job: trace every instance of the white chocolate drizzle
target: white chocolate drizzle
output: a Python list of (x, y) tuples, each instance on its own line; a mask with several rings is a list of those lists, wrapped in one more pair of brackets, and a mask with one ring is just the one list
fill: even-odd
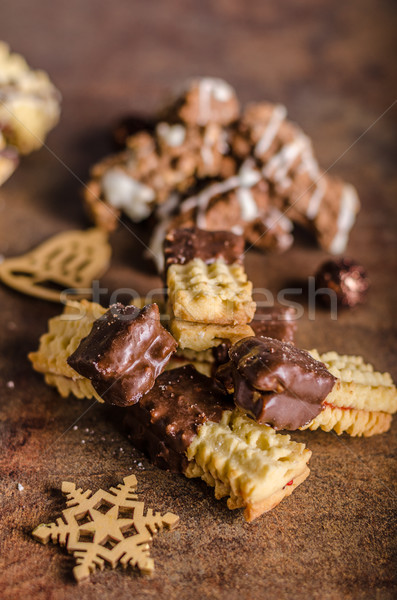
[(278, 184), (281, 189), (285, 189), (292, 183), (288, 175), (289, 171), (298, 157), (303, 151), (307, 143), (307, 137), (300, 133), (292, 142), (282, 147), (280, 151), (271, 158), (269, 160), (263, 168), (262, 170), (264, 177)]
[(233, 88), (225, 81), (219, 78), (203, 78), (198, 80), (199, 108), (197, 119), (198, 125), (206, 125), (211, 119), (211, 103), (212, 97), (219, 102), (226, 102), (232, 98), (234, 93)]
[(293, 244), (293, 237), (291, 233), (293, 228), (292, 222), (276, 208), (271, 208), (263, 223), (267, 227), (267, 232), (272, 232), (278, 225), (277, 238), (277, 246), (278, 250), (284, 252)]
[(241, 167), (238, 174), (240, 181), (240, 187), (237, 188), (236, 195), (240, 206), (241, 216), (242, 219), (247, 222), (254, 220), (259, 216), (258, 206), (257, 205), (251, 189), (254, 186), (259, 182), (262, 177), (260, 172), (255, 167), (253, 161), (246, 160)]
[(181, 205), (181, 212), (186, 212), (197, 207), (196, 224), (199, 228), (206, 229), (206, 212), (211, 199), (218, 195), (222, 194), (235, 189), (241, 210), (241, 217), (245, 220), (252, 220), (258, 216), (258, 210), (254, 199), (249, 188), (253, 187), (261, 178), (261, 173), (257, 170), (253, 168), (253, 162), (248, 160), (241, 166), (238, 174), (227, 179), (222, 182), (212, 184), (196, 195), (186, 199)]
[(274, 108), (271, 117), (263, 134), (257, 143), (255, 147), (254, 152), (255, 156), (259, 157), (263, 155), (269, 149), (279, 130), (282, 123), (285, 119), (287, 115), (287, 111), (286, 107), (280, 104), (274, 105)]
[(357, 193), (354, 187), (349, 184), (345, 184), (342, 193), (338, 218), (337, 223), (337, 232), (330, 245), (329, 251), (334, 254), (339, 254), (344, 251), (348, 240), (349, 233), (354, 223), (359, 207), (359, 201)]
[(177, 147), (183, 144), (185, 140), (186, 134), (186, 129), (183, 125), (179, 124), (171, 125), (165, 122), (162, 122), (157, 125), (156, 130), (157, 135), (170, 147)]
[(137, 181), (128, 175), (120, 168), (114, 167), (106, 172), (102, 179), (102, 187), (105, 198), (115, 208), (122, 209), (125, 213), (132, 221), (137, 222), (144, 220), (152, 213), (152, 204), (155, 199), (155, 193), (153, 189)]
[(149, 253), (147, 253), (148, 257), (153, 259), (157, 267), (159, 273), (163, 272), (164, 266), (163, 243), (171, 222), (171, 215), (177, 207), (179, 203), (179, 195), (175, 193), (170, 195), (164, 203), (158, 206), (156, 213), (157, 218), (159, 219), (159, 223), (154, 228), (149, 244)]

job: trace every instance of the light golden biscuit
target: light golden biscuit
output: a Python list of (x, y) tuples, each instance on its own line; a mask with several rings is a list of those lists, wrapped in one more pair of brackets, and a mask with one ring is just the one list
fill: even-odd
[(315, 359), (323, 362), (327, 368), (337, 379), (333, 388), (326, 398), (322, 412), (313, 420), (300, 429), (309, 429), (314, 430), (320, 428), (327, 432), (333, 430), (338, 434), (346, 433), (352, 436), (370, 436), (387, 431), (390, 427), (393, 413), (397, 411), (397, 391), (390, 374), (377, 372), (371, 364), (367, 364), (361, 356), (339, 355), (333, 351), (320, 355), (315, 349), (309, 352)]
[(181, 349), (189, 349), (200, 352), (219, 345), (226, 339), (231, 341), (232, 344), (245, 337), (250, 337), (254, 335), (252, 328), (248, 325), (229, 325), (209, 324), (195, 323), (173, 318), (170, 319), (170, 330)]
[(388, 431), (392, 420), (392, 415), (387, 413), (381, 412), (339, 408), (334, 406), (326, 405), (320, 414), (307, 425), (301, 428), (302, 430), (306, 429), (315, 430), (319, 428), (327, 432), (334, 430), (338, 435), (346, 433), (352, 436), (361, 436), (368, 437)]
[[(49, 375), (60, 376), (75, 382), (85, 379), (67, 364), (67, 359), (79, 346), (81, 340), (90, 333), (94, 321), (105, 313), (106, 309), (98, 304), (84, 300), (80, 302), (69, 302), (62, 314), (50, 319), (48, 332), (41, 336), (38, 351), (29, 353), (28, 357), (36, 371)], [(61, 384), (64, 390), (65, 385)]]
[(210, 349), (203, 351), (197, 352), (193, 350), (187, 348), (185, 349), (177, 349), (175, 356), (178, 357), (183, 358), (187, 360), (197, 362), (201, 362), (214, 363), (215, 359), (213, 354), (212, 349)]
[(228, 496), (228, 505), (230, 509), (245, 507), (244, 515), (247, 521), (251, 521), (274, 506), (293, 491), (309, 474), (308, 464), (311, 454), (304, 444), (291, 441), (290, 436), (276, 433), (271, 427), (257, 424), (237, 410), (225, 411), (219, 423), (208, 421), (200, 427), (198, 434), (189, 446), (187, 452), (189, 463), (185, 473), (186, 477), (200, 477), (209, 485), (214, 486), (216, 499)]
[(84, 398), (89, 399), (94, 398), (102, 404), (103, 400), (97, 393), (92, 386), (91, 381), (86, 378), (82, 377), (78, 379), (74, 379), (60, 375), (58, 375), (51, 373), (45, 373), (44, 375), (45, 381), (48, 385), (56, 387), (60, 395), (64, 398), (68, 397), (70, 394), (80, 399)]
[(223, 325), (232, 324), (245, 324), (251, 321), (255, 312), (256, 305), (252, 298), (252, 283), (248, 281), (243, 266), (236, 263), (229, 266), (220, 260), (208, 265), (200, 259), (196, 258), (183, 265), (179, 264), (171, 265), (167, 274), (167, 281), (169, 298), (174, 316), (178, 319), (196, 323), (207, 323)]
[(339, 355), (333, 351), (320, 355), (316, 350), (309, 351), (314, 358), (323, 362), (331, 373), (337, 378), (337, 382), (326, 400), (329, 404), (342, 408), (353, 408), (359, 410), (393, 413), (397, 411), (397, 391), (389, 373), (382, 373), (375, 371), (373, 365), (364, 363), (363, 357), (355, 356)]

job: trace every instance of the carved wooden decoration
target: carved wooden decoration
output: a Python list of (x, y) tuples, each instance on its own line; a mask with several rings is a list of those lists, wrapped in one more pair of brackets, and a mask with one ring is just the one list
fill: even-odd
[(61, 294), (65, 289), (77, 291), (69, 295), (75, 299), (89, 296), (92, 281), (102, 275), (107, 269), (111, 255), (111, 248), (108, 242), (106, 233), (100, 229), (94, 228), (85, 231), (77, 230), (64, 232), (54, 236), (26, 254), (18, 257), (5, 259), (0, 265), (0, 279), (7, 285), (23, 293), (55, 302), (61, 302)]
[(119, 562), (125, 569), (128, 565), (138, 568), (142, 573), (151, 574), (154, 569), (154, 563), (149, 553), (149, 545), (153, 534), (165, 527), (172, 529), (178, 524), (179, 517), (171, 513), (161, 514), (150, 509), (144, 515), (144, 503), (138, 500), (135, 493), (137, 482), (135, 475), (131, 475), (123, 479), (124, 483), (108, 491), (98, 490), (93, 496), (91, 490), (76, 489), (75, 483), (62, 482), (62, 491), (67, 497), (67, 507), (55, 523), (42, 524), (35, 528), (32, 534), (35, 539), (45, 544), (50, 540), (66, 547), (69, 553), (73, 553), (77, 564), (72, 571), (77, 582), (85, 579), (97, 568), (103, 570), (106, 562), (114, 569)]

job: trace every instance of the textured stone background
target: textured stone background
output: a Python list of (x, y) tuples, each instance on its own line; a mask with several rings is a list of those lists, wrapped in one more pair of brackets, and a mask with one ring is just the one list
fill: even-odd
[[(313, 452), (310, 478), (286, 501), (251, 525), (212, 498), (211, 491), (203, 484), (158, 471), (133, 449), (103, 407), (95, 406), (80, 418), (77, 430), (69, 429), (89, 405), (74, 399), (64, 401), (32, 371), (26, 357), (59, 307), (0, 288), (1, 498), (1, 597), (9, 599), (28, 597), (43, 599), (84, 598), (250, 599), (265, 598), (394, 598), (396, 466), (395, 455), (396, 424), (388, 434), (364, 441), (320, 432), (293, 435), (306, 441)], [(86, 226), (78, 193), (92, 163), (110, 150), (108, 131), (111, 121), (129, 111), (153, 111), (171, 86), (193, 74), (219, 75), (235, 84), (242, 101), (267, 99), (286, 103), (291, 116), (312, 136), (321, 164), (341, 176), (356, 184), (364, 204), (347, 253), (366, 265), (373, 283), (367, 304), (332, 321), (327, 313), (318, 311), (311, 322), (305, 313), (299, 324), (299, 345), (362, 354), (382, 370), (391, 370), (395, 378), (396, 327), (396, 184), (393, 127), (396, 121), (396, 106), (380, 117), (395, 100), (395, 6), (391, 0), (358, 0), (339, 3), (323, 0), (264, 2), (260, 0), (109, 2), (102, 0), (37, 1), (15, 0), (2, 10), (0, 35), (35, 66), (46, 69), (64, 94), (62, 121), (48, 139), (48, 147), (25, 159), (15, 175), (0, 189), (0, 254), (10, 256), (22, 253), (55, 232)], [(152, 552), (157, 568), (152, 581), (122, 570), (99, 572), (77, 590), (71, 575), (73, 560), (57, 547), (41, 547), (28, 534), (38, 523), (55, 518), (64, 505), (59, 491), (61, 480), (70, 480), (85, 488), (108, 487), (132, 471), (137, 474), (141, 497), (160, 511), (171, 510), (182, 517), (179, 529), (155, 537)], [(303, 237), (286, 255), (267, 257), (251, 251), (246, 266), (256, 286), (277, 290), (295, 281), (304, 283), (326, 256)], [(113, 237), (113, 266), (101, 282), (111, 290), (130, 286), (143, 293), (160, 284), (148, 265), (141, 262), (142, 245), (123, 227)], [(139, 236), (148, 236), (142, 227), (134, 229)]]

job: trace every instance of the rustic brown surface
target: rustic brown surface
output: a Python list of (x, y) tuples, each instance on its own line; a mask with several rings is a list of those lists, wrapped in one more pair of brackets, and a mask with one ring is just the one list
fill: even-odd
[[(0, 588), (2, 598), (165, 598), (170, 599), (232, 598), (392, 598), (395, 563), (395, 457), (396, 421), (388, 434), (363, 440), (318, 432), (293, 435), (306, 441), (313, 452), (310, 478), (284, 503), (249, 526), (238, 512), (230, 513), (205, 485), (157, 470), (132, 448), (101, 405), (85, 413), (87, 402), (60, 399), (30, 367), (26, 357), (46, 327), (47, 319), (59, 311), (57, 306), (0, 287), (1, 400), (1, 464), (2, 569)], [(49, 150), (44, 149), (27, 158), (0, 192), (0, 254), (11, 256), (22, 253), (54, 233), (85, 225), (79, 197), (79, 178), (86, 179), (89, 165), (110, 150), (106, 128), (125, 111), (153, 110), (169, 87), (192, 74), (221, 75), (235, 85), (243, 101), (265, 98), (286, 103), (292, 116), (313, 138), (321, 163), (326, 167), (341, 157), (332, 170), (357, 185), (364, 205), (347, 254), (366, 264), (373, 284), (367, 304), (332, 321), (326, 313), (317, 311), (313, 322), (306, 313), (299, 323), (299, 345), (362, 354), (379, 368), (397, 374), (395, 362), (396, 177), (393, 173), (393, 128), (394, 107), (345, 153), (360, 135), (377, 120), (395, 99), (395, 11), (391, 0), (338, 3), (326, 0), (268, 2), (251, 0), (119, 2), (69, 0), (60, 2), (15, 0), (2, 10), (0, 36), (29, 58), (30, 63), (48, 70), (64, 95), (62, 122), (48, 139)], [(59, 490), (62, 479), (93, 489), (115, 485), (131, 472), (138, 474), (138, 490), (157, 510), (177, 513), (182, 520), (177, 531), (156, 536), (152, 551), (157, 568), (152, 581), (129, 572), (105, 570), (77, 589), (72, 577), (73, 560), (57, 547), (39, 545), (28, 534), (38, 524), (56, 518), (63, 506)], [(326, 256), (304, 239), (284, 256), (266, 258), (251, 251), (246, 266), (256, 286), (266, 286), (275, 292), (293, 280), (306, 280)], [(101, 282), (112, 291), (118, 287), (132, 287), (143, 293), (161, 283), (140, 260), (142, 245), (123, 227), (113, 236), (114, 254), (111, 269)]]

